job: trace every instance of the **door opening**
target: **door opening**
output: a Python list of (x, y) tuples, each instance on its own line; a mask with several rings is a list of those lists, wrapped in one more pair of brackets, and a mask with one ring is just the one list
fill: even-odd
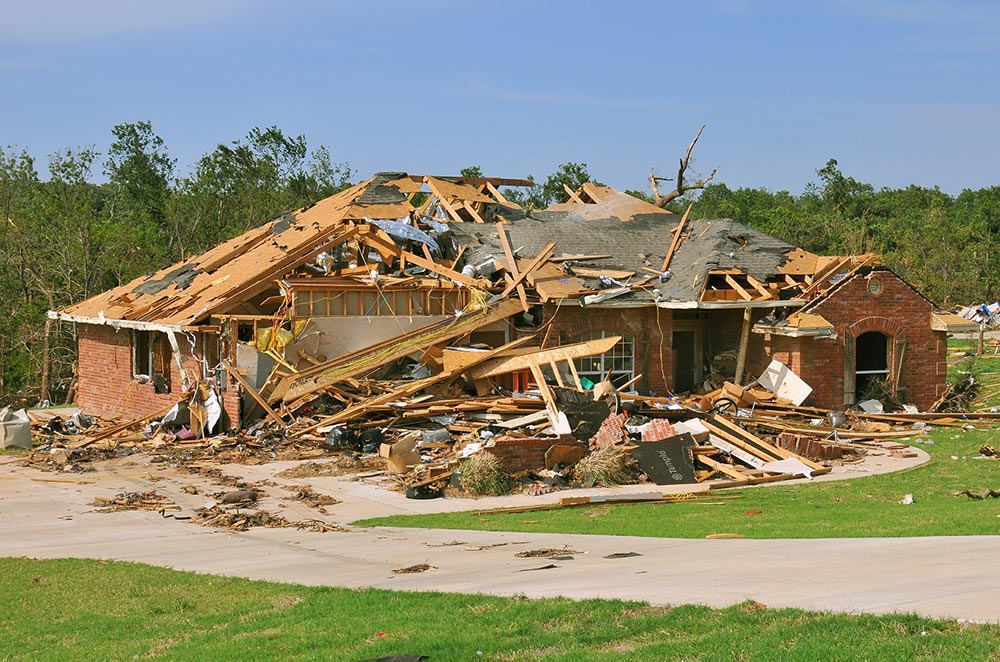
[(866, 332), (857, 337), (855, 346), (856, 398), (865, 400), (873, 382), (887, 379), (889, 374), (890, 344), (891, 339), (885, 334), (878, 332)]

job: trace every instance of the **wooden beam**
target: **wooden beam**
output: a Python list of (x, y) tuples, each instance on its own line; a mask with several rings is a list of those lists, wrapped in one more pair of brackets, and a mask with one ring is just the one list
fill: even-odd
[(752, 325), (752, 309), (748, 307), (744, 309), (743, 321), (734, 379), (734, 384), (741, 385), (746, 362), (750, 333)]
[(556, 245), (553, 241), (547, 245), (526, 267), (515, 276), (513, 285), (509, 285), (498, 297), (505, 298), (514, 290), (516, 286), (522, 283), (525, 278), (530, 274), (543, 262), (550, 256)]
[(486, 187), (489, 191), (497, 200), (499, 202), (506, 205), (511, 205), (510, 201), (505, 198), (501, 193), (498, 188), (493, 185), (492, 182), (487, 181), (485, 184)]
[(478, 212), (475, 209), (472, 202), (468, 201), (463, 201), (463, 206), (470, 214), (477, 223), (485, 223), (485, 222)]
[(447, 211), (454, 221), (459, 222), (463, 222), (463, 220), (452, 205), (444, 197), (433, 183), (427, 178), (425, 178), (425, 182), (435, 196), (437, 196), (439, 202)]
[[(515, 280), (519, 277), (516, 260), (505, 231), (504, 224), (498, 221), (495, 225), (497, 230), (500, 242), (505, 254), (508, 266), (508, 271)], [(530, 309), (525, 294), (523, 286), (517, 285), (515, 288), (524, 311), (526, 312)]]
[(618, 335), (583, 342), (560, 346), (550, 349), (543, 349), (523, 351), (517, 355), (505, 357), (499, 357), (487, 363), (480, 362), (479, 366), (469, 371), (469, 376), (474, 379), (484, 378), (530, 369), (532, 364), (550, 363), (558, 361), (566, 361), (605, 353), (609, 351), (622, 339)]
[(745, 300), (753, 300), (753, 296), (745, 289), (729, 274), (725, 274), (724, 277), (725, 281)]
[(329, 385), (368, 373), (380, 366), (440, 343), (458, 338), (486, 325), (503, 320), (516, 313), (519, 307), (516, 301), (506, 300), (496, 304), (480, 315), (473, 314), (440, 322), (431, 326), (418, 329), (330, 360), (319, 366), (308, 368), (284, 380), (272, 396), (272, 401), (283, 398), (288, 402), (315, 393)]
[[(303, 433), (311, 432), (320, 427), (331, 425), (350, 420), (380, 406), (420, 391), (427, 387), (459, 375), (461, 371), (443, 371), (436, 375), (407, 383), (403, 386), (389, 391), (378, 396), (367, 398), (352, 406), (348, 407), (333, 415), (322, 419), (298, 432)], [(511, 350), (525, 343), (530, 337), (515, 340), (491, 352), (486, 352), (479, 360), (484, 361), (498, 353)]]
[(221, 363), (226, 370), (231, 375), (242, 385), (244, 389), (254, 400), (257, 404), (261, 406), (270, 418), (281, 426), (285, 426), (285, 423), (279, 414), (278, 414), (269, 406), (267, 402), (257, 391), (239, 372), (236, 368), (226, 360), (222, 359)]
[(661, 273), (666, 272), (675, 252), (679, 246), (682, 232), (688, 218), (689, 213), (694, 203), (690, 204), (680, 220), (676, 229), (670, 246), (666, 255), (660, 271)]
[(414, 264), (421, 267), (472, 288), (480, 288), (481, 284), (477, 281), (468, 277), (461, 273), (438, 264), (434, 261), (403, 250), (393, 244), (387, 244), (380, 238), (371, 234), (366, 240), (367, 243), (375, 243), (383, 245), (387, 250), (391, 250), (395, 255), (401, 258), (405, 256), (407, 262)]
[(584, 202), (567, 184), (563, 183), (562, 185), (565, 192), (567, 193), (571, 200), (579, 204), (584, 204)]

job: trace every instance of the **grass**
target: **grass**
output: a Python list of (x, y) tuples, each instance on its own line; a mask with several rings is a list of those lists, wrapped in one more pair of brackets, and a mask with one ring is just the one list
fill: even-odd
[[(740, 494), (741, 498), (719, 501), (714, 506), (696, 502), (664, 504), (605, 505), (515, 514), (448, 513), (414, 516), (400, 516), (366, 520), (355, 524), (411, 527), (698, 538), (720, 533), (737, 534), (750, 538), (887, 537), (905, 536), (1000, 535), (1000, 500), (973, 501), (964, 496), (953, 496), (953, 491), (1000, 489), (1000, 460), (974, 459), (981, 444), (988, 443), (1000, 449), (1000, 430), (962, 430), (954, 428), (938, 428), (929, 435), (934, 444), (919, 446), (931, 454), (931, 463), (908, 471), (840, 481), (722, 491), (720, 495)], [(913, 505), (899, 504), (906, 494), (913, 494)]]
[(769, 609), (753, 600), (722, 610), (696, 606), (663, 608), (635, 602), (590, 600), (502, 598), (471, 595), (318, 588), (205, 576), (130, 563), (77, 560), (0, 559), (0, 599), (6, 607), (0, 621), (0, 661), (171, 660), (176, 662), (212, 660), (353, 660), (393, 655), (428, 655), (431, 662), (449, 660), (792, 660), (996, 660), (1000, 642), (1000, 627), (931, 620), (909, 615), (857, 616)]

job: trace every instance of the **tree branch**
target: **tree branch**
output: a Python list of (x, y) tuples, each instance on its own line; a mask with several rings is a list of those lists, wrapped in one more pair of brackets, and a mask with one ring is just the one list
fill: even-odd
[(688, 191), (702, 189), (713, 179), (718, 170), (718, 166), (706, 177), (692, 184), (685, 184), (684, 177), (689, 166), (692, 153), (705, 127), (704, 123), (690, 144), (683, 158), (679, 160), (679, 166), (675, 189), (665, 195), (661, 195), (657, 183), (659, 181), (669, 181), (668, 178), (656, 177), (652, 171), (649, 177), (656, 205), (663, 208), (671, 201), (683, 195)]

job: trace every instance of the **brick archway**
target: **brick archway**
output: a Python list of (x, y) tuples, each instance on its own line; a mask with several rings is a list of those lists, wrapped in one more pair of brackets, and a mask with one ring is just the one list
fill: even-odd
[(897, 321), (891, 318), (880, 316), (871, 316), (859, 320), (850, 325), (847, 329), (853, 337), (857, 337), (864, 333), (873, 331), (882, 333), (886, 335), (894, 338), (903, 333), (903, 326)]

